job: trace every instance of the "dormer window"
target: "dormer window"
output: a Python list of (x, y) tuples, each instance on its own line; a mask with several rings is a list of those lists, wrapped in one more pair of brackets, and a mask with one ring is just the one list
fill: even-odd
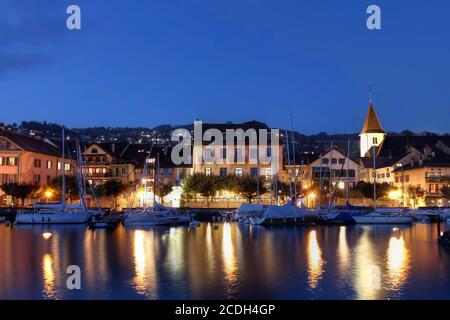
[(98, 149), (97, 148), (93, 148), (91, 151), (92, 154), (98, 154)]

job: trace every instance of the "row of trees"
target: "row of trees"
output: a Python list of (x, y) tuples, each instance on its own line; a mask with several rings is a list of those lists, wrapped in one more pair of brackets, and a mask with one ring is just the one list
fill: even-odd
[[(60, 176), (51, 180), (47, 188), (43, 189), (39, 185), (27, 183), (6, 183), (1, 185), (0, 188), (5, 194), (21, 201), (21, 206), (24, 206), (25, 200), (30, 199), (41, 199), (46, 197), (46, 193), (50, 191), (52, 196), (49, 200), (60, 199), (62, 194), (62, 179)], [(120, 181), (114, 180), (109, 180), (101, 185), (97, 186), (95, 192), (98, 197), (109, 197), (113, 198), (114, 208), (116, 207), (117, 199), (118, 196), (127, 190), (128, 186)], [(75, 178), (71, 176), (66, 176), (66, 195), (69, 202), (73, 201), (75, 198), (79, 198), (79, 193), (77, 183)], [(90, 188), (87, 189), (88, 194), (91, 193)]]
[[(258, 195), (258, 188), (261, 195), (269, 192), (269, 188), (260, 177), (259, 184), (257, 178), (249, 175), (239, 176), (230, 175), (226, 176), (220, 176), (208, 175), (201, 173), (195, 173), (192, 175), (188, 176), (184, 179), (182, 184), (183, 188), (183, 196), (188, 199), (190, 199), (196, 196), (201, 196), (205, 198), (209, 207), (209, 201), (212, 201), (219, 191), (227, 191), (232, 192), (246, 199), (250, 204)], [(289, 197), (289, 185), (282, 182), (278, 182), (279, 195), (282, 197)]]
[[(0, 185), (0, 189), (7, 195), (11, 196), (15, 199), (21, 200), (21, 206), (24, 207), (25, 200), (30, 199), (41, 199), (46, 198), (46, 193), (50, 191), (52, 196), (50, 200), (60, 199), (62, 194), (62, 177), (58, 176), (50, 181), (47, 188), (43, 189), (38, 185), (26, 183), (7, 183)], [(106, 182), (93, 188), (96, 196), (103, 198), (111, 198), (113, 202), (113, 208), (117, 209), (117, 198), (127, 190), (128, 190), (129, 186), (117, 180), (107, 180)], [(66, 197), (69, 202), (79, 198), (79, 192), (76, 179), (72, 176), (66, 176)], [(172, 191), (172, 184), (161, 184), (156, 190), (156, 195), (162, 199)], [(91, 194), (91, 188), (87, 188), (87, 193)]]

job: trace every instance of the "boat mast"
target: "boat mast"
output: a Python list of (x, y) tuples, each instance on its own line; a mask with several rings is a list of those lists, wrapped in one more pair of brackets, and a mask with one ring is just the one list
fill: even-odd
[(320, 156), (319, 177), (319, 183), (318, 200), (318, 208), (320, 211), (321, 207), (321, 201), (322, 183), (322, 153)]
[(331, 197), (332, 197), (331, 193), (332, 187), (332, 160), (333, 146), (333, 142), (331, 142), (330, 147), (329, 164), (329, 206), (331, 206), (331, 201), (332, 201)]
[[(287, 129), (285, 130), (286, 136), (287, 153), (288, 161), (288, 167), (289, 169), (291, 165), (290, 160), (290, 153), (289, 138), (288, 131)], [(292, 187), (291, 174), (290, 176), (289, 171), (288, 169), (289, 183), (290, 197), (290, 201), (291, 201), (293, 197), (292, 192)]]
[(347, 156), (346, 173), (346, 206), (350, 205), (349, 204), (349, 167), (350, 157), (349, 159), (350, 151), (350, 141), (348, 138), (347, 149)]
[[(156, 192), (157, 174), (157, 164), (155, 161), (154, 166), (154, 175), (153, 192), (153, 206), (155, 205), (156, 201)], [(155, 137), (156, 139), (156, 149), (157, 157), (155, 158), (158, 158), (159, 153), (158, 152), (158, 147), (157, 143), (158, 135), (157, 132)], [(156, 159), (157, 162), (159, 159)]]
[(297, 202), (297, 175), (296, 164), (295, 145), (294, 124), (293, 123), (293, 115), (291, 111), (290, 115), (291, 119), (291, 124), (292, 142), (292, 150), (293, 156), (294, 174), (294, 199), (295, 205)]
[(375, 211), (376, 209), (376, 157), (375, 146), (371, 147), (373, 148), (373, 177), (374, 182), (373, 193), (374, 191), (373, 198), (373, 207)]
[(256, 176), (257, 182), (257, 199), (258, 205), (260, 202), (260, 177), (259, 160), (259, 141), (258, 139), (257, 154), (257, 172)]
[(61, 166), (62, 174), (62, 199), (61, 201), (62, 205), (65, 205), (66, 184), (65, 175), (65, 135), (64, 126), (62, 126), (62, 162)]

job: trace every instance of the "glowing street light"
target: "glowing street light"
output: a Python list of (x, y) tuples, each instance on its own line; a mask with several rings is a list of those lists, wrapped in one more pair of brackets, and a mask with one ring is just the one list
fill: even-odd
[(50, 199), (53, 195), (53, 192), (49, 190), (48, 190), (45, 192), (45, 196), (47, 200), (48, 203)]

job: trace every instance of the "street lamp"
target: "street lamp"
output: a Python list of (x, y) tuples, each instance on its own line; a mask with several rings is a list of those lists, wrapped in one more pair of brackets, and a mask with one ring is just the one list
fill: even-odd
[(48, 190), (45, 192), (45, 196), (47, 200), (47, 204), (48, 203), (50, 198), (51, 198), (53, 194), (52, 191)]
[(402, 163), (398, 163), (397, 166), (397, 168), (400, 168), (401, 172), (402, 188), (402, 205), (403, 209), (405, 207), (405, 203), (404, 188), (404, 176), (403, 167)]

